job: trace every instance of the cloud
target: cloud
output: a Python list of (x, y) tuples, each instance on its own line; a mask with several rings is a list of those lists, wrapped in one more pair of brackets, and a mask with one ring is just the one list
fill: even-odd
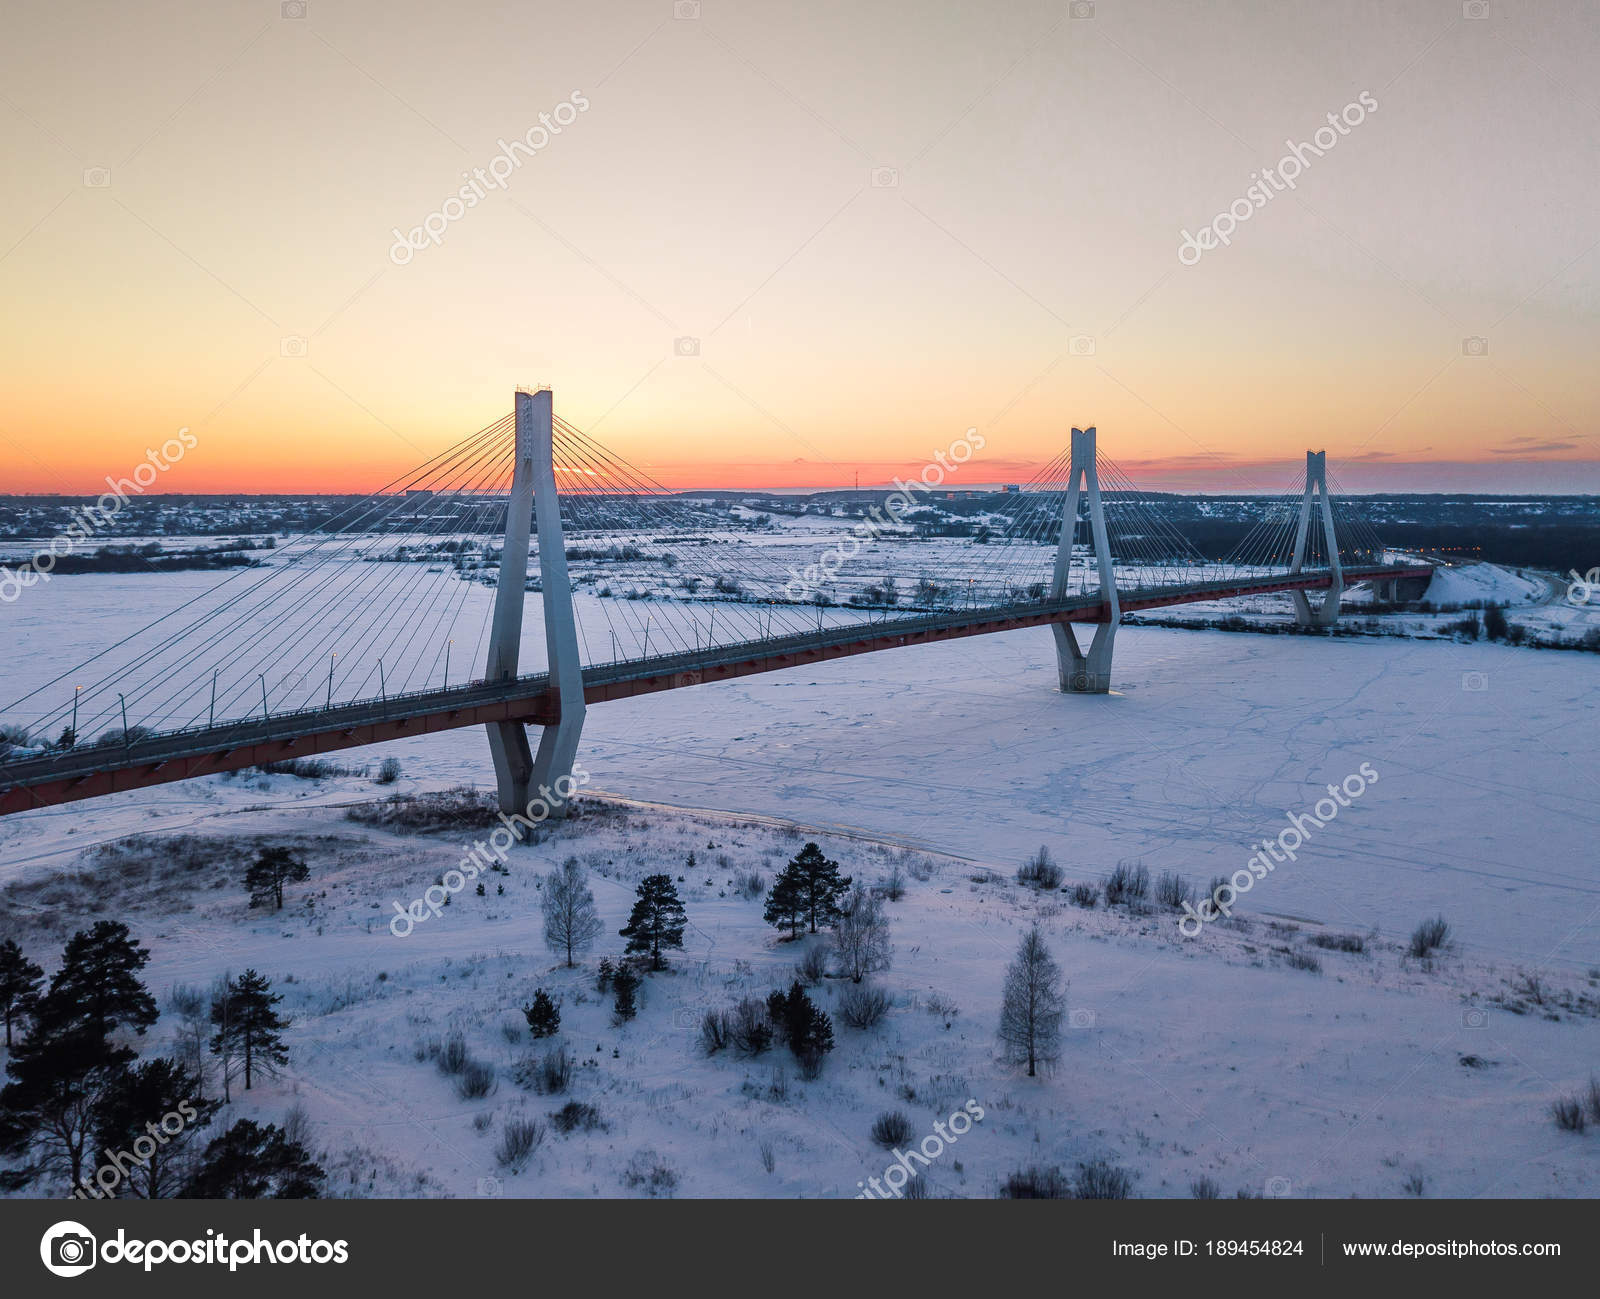
[(1531, 439), (1519, 438), (1512, 441), (1525, 444), (1512, 447), (1491, 449), (1492, 454), (1502, 456), (1524, 455), (1530, 453), (1544, 453), (1578, 449), (1578, 443), (1567, 441), (1551, 441), (1529, 444)]

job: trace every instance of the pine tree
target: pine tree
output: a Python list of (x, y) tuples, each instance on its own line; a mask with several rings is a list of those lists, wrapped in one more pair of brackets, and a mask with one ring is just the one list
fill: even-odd
[(150, 960), (149, 950), (137, 945), (125, 923), (101, 920), (90, 929), (77, 931), (65, 946), (62, 965), (51, 982), (47, 995), (39, 1004), (40, 1022), (58, 1030), (82, 1023), (96, 1037), (104, 1039), (114, 1028), (125, 1023), (141, 1036), (158, 1018), (157, 1006), (137, 974)]
[(553, 1035), (559, 1031), (560, 1021), (559, 1007), (543, 988), (535, 989), (532, 1002), (523, 1012), (533, 1037), (537, 1039)]
[(586, 874), (575, 857), (568, 857), (559, 870), (546, 877), (543, 892), (543, 905), (545, 940), (551, 951), (563, 956), (569, 969), (575, 964), (574, 953), (590, 946), (603, 928), (596, 909), (594, 895), (587, 885)]
[(609, 957), (601, 957), (597, 972), (597, 990), (603, 993), (609, 990), (615, 976), (616, 970)]
[(829, 923), (839, 917), (838, 898), (850, 888), (851, 878), (838, 875), (838, 862), (827, 859), (816, 842), (808, 842), (786, 866), (775, 884), (768, 902), (768, 922), (777, 924), (790, 923), (793, 933), (798, 933), (798, 921), (773, 918), (774, 914), (786, 917), (789, 908), (796, 907), (809, 925), (810, 932), (817, 933), (818, 922)]
[(32, 1013), (38, 1002), (38, 992), (43, 976), (42, 968), (27, 959), (16, 941), (8, 939), (0, 943), (0, 1017), (4, 1020), (5, 1042), (8, 1052), (13, 1046), (13, 1029)]
[(289, 849), (281, 847), (263, 847), (247, 870), (244, 882), (250, 894), (250, 908), (269, 906), (275, 911), (282, 909), (284, 887), (287, 882), (304, 882), (310, 874), (307, 864)]
[(628, 925), (618, 932), (629, 940), (625, 950), (630, 953), (648, 953), (653, 971), (665, 968), (662, 948), (682, 948), (686, 914), (670, 875), (657, 874), (645, 877), (637, 889), (637, 896)]
[(768, 997), (768, 1017), (782, 1035), (789, 1048), (797, 1057), (818, 1056), (832, 1050), (834, 1045), (831, 1019), (813, 1003), (802, 984), (797, 979), (787, 994), (777, 990)]
[(280, 1017), (273, 1008), (283, 997), (271, 993), (269, 981), (248, 968), (236, 982), (225, 978), (222, 993), (212, 1004), (212, 1020), (217, 1029), (212, 1041), (212, 1051), (221, 1058), (226, 1100), (230, 1098), (227, 1084), (237, 1070), (242, 1068), (245, 1089), (250, 1091), (256, 1071), (272, 1074), (287, 1062), (287, 1050), (278, 1035), (291, 1022)]
[(635, 995), (641, 981), (639, 975), (635, 973), (631, 966), (624, 964), (616, 972), (612, 979), (615, 995), (614, 1008), (616, 1019), (621, 1022), (625, 1022), (635, 1017), (637, 1009)]
[(182, 1189), (184, 1198), (225, 1199), (298, 1199), (319, 1198), (326, 1174), (300, 1143), (289, 1140), (281, 1129), (270, 1124), (263, 1128), (249, 1120), (240, 1120), (207, 1145), (200, 1166)]
[(791, 862), (776, 878), (769, 892), (764, 911), (764, 921), (780, 929), (788, 926), (791, 939), (797, 938), (806, 915), (806, 909), (802, 890), (803, 886), (799, 868)]
[(1058, 1054), (1065, 990), (1060, 971), (1038, 927), (1034, 926), (1021, 940), (1017, 957), (1006, 972), (998, 1036), (1008, 1062), (1018, 1065), (1026, 1063), (1029, 1077), (1035, 1076), (1037, 1063), (1054, 1061)]
[(44, 1173), (56, 1174), (76, 1186), (91, 1168), (92, 1147), (106, 1101), (118, 1077), (135, 1057), (131, 1049), (112, 1045), (88, 1023), (49, 1007), (50, 993), (41, 999), (40, 1013), (7, 1062), (10, 1081), (0, 1092), (0, 1151), (23, 1161), (7, 1181), (18, 1186)]
[[(116, 1192), (147, 1199), (167, 1198), (176, 1195), (185, 1176), (187, 1150), (199, 1129), (209, 1124), (221, 1102), (198, 1099), (200, 1081), (183, 1066), (171, 1060), (156, 1057), (121, 1072), (114, 1079), (99, 1117), (98, 1142), (108, 1163), (115, 1151), (135, 1154)], [(138, 1158), (140, 1144), (154, 1146), (146, 1157)], [(182, 1125), (174, 1132), (167, 1121), (175, 1115)]]

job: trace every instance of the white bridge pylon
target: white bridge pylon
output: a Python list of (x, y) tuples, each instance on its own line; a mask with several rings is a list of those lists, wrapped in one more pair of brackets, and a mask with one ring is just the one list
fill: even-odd
[(1105, 693), (1109, 691), (1113, 644), (1121, 613), (1096, 461), (1096, 428), (1071, 429), (1070, 468), (1050, 597), (1055, 601), (1065, 597), (1069, 579), (1081, 492), (1086, 498), (1091, 535), (1100, 581), (1102, 612), (1087, 652), (1080, 647), (1074, 630), (1068, 622), (1051, 624), (1057, 650), (1060, 690), (1071, 693)]
[(560, 715), (556, 723), (543, 728), (537, 751), (532, 750), (522, 721), (495, 721), (486, 727), (495, 768), (501, 812), (531, 816), (530, 806), (538, 801), (549, 816), (564, 817), (571, 799), (560, 792), (562, 782), (572, 774), (586, 709), (575, 617), (562, 528), (553, 451), (553, 393), (547, 388), (515, 393), (516, 459), (485, 674), (486, 680), (513, 680), (517, 676), (532, 515), (537, 508), (537, 539), (549, 672), (559, 700)]
[(1343, 572), (1326, 474), (1326, 451), (1308, 451), (1305, 483), (1296, 530), (1294, 555), (1289, 571), (1291, 575), (1300, 573), (1304, 569), (1311, 529), (1311, 515), (1314, 497), (1318, 502), (1332, 582), (1319, 606), (1313, 607), (1306, 591), (1292, 591), (1297, 626), (1332, 626), (1338, 618), (1344, 586)]

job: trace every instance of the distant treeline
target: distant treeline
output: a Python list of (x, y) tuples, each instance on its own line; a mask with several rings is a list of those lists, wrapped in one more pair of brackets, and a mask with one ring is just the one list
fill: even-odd
[(255, 562), (246, 554), (234, 547), (165, 551), (159, 544), (151, 543), (139, 546), (103, 546), (90, 553), (69, 553), (56, 557), (52, 575), (69, 575), (95, 573), (160, 572), (219, 569), (249, 566)]
[[(1468, 528), (1448, 524), (1384, 522), (1378, 532), (1386, 547), (1506, 565), (1541, 569), (1565, 573), (1572, 568), (1584, 573), (1600, 563), (1600, 518), (1589, 524), (1566, 521), (1541, 522), (1535, 514), (1515, 523), (1479, 522)], [(1183, 535), (1208, 559), (1224, 559), (1241, 543), (1251, 528), (1238, 522), (1191, 520), (1183, 526)]]

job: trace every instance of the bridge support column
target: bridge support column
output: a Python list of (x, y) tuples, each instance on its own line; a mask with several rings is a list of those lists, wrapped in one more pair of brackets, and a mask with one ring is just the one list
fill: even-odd
[(1313, 607), (1306, 591), (1291, 592), (1297, 625), (1325, 627), (1333, 625), (1339, 616), (1344, 585), (1343, 574), (1326, 476), (1325, 451), (1307, 451), (1306, 488), (1301, 503), (1296, 533), (1294, 556), (1289, 571), (1292, 575), (1301, 572), (1306, 558), (1314, 497), (1318, 503), (1332, 581), (1319, 606)]
[(1088, 651), (1081, 648), (1071, 623), (1052, 624), (1056, 644), (1060, 690), (1069, 693), (1107, 693), (1110, 688), (1114, 637), (1120, 622), (1120, 608), (1096, 465), (1096, 428), (1071, 430), (1070, 473), (1051, 591), (1053, 601), (1066, 597), (1081, 490), (1087, 499), (1091, 535), (1097, 561), (1102, 599), (1101, 613)]
[(496, 770), (500, 808), (506, 814), (523, 813), (534, 799), (543, 799), (552, 816), (564, 817), (570, 799), (549, 797), (560, 779), (571, 775), (585, 714), (584, 692), (553, 458), (553, 410), (550, 390), (515, 394), (516, 457), (485, 679), (508, 680), (517, 676), (532, 516), (537, 507), (539, 560), (550, 679), (559, 699), (559, 719), (543, 730), (536, 753), (530, 748), (524, 722), (496, 722), (486, 728)]

